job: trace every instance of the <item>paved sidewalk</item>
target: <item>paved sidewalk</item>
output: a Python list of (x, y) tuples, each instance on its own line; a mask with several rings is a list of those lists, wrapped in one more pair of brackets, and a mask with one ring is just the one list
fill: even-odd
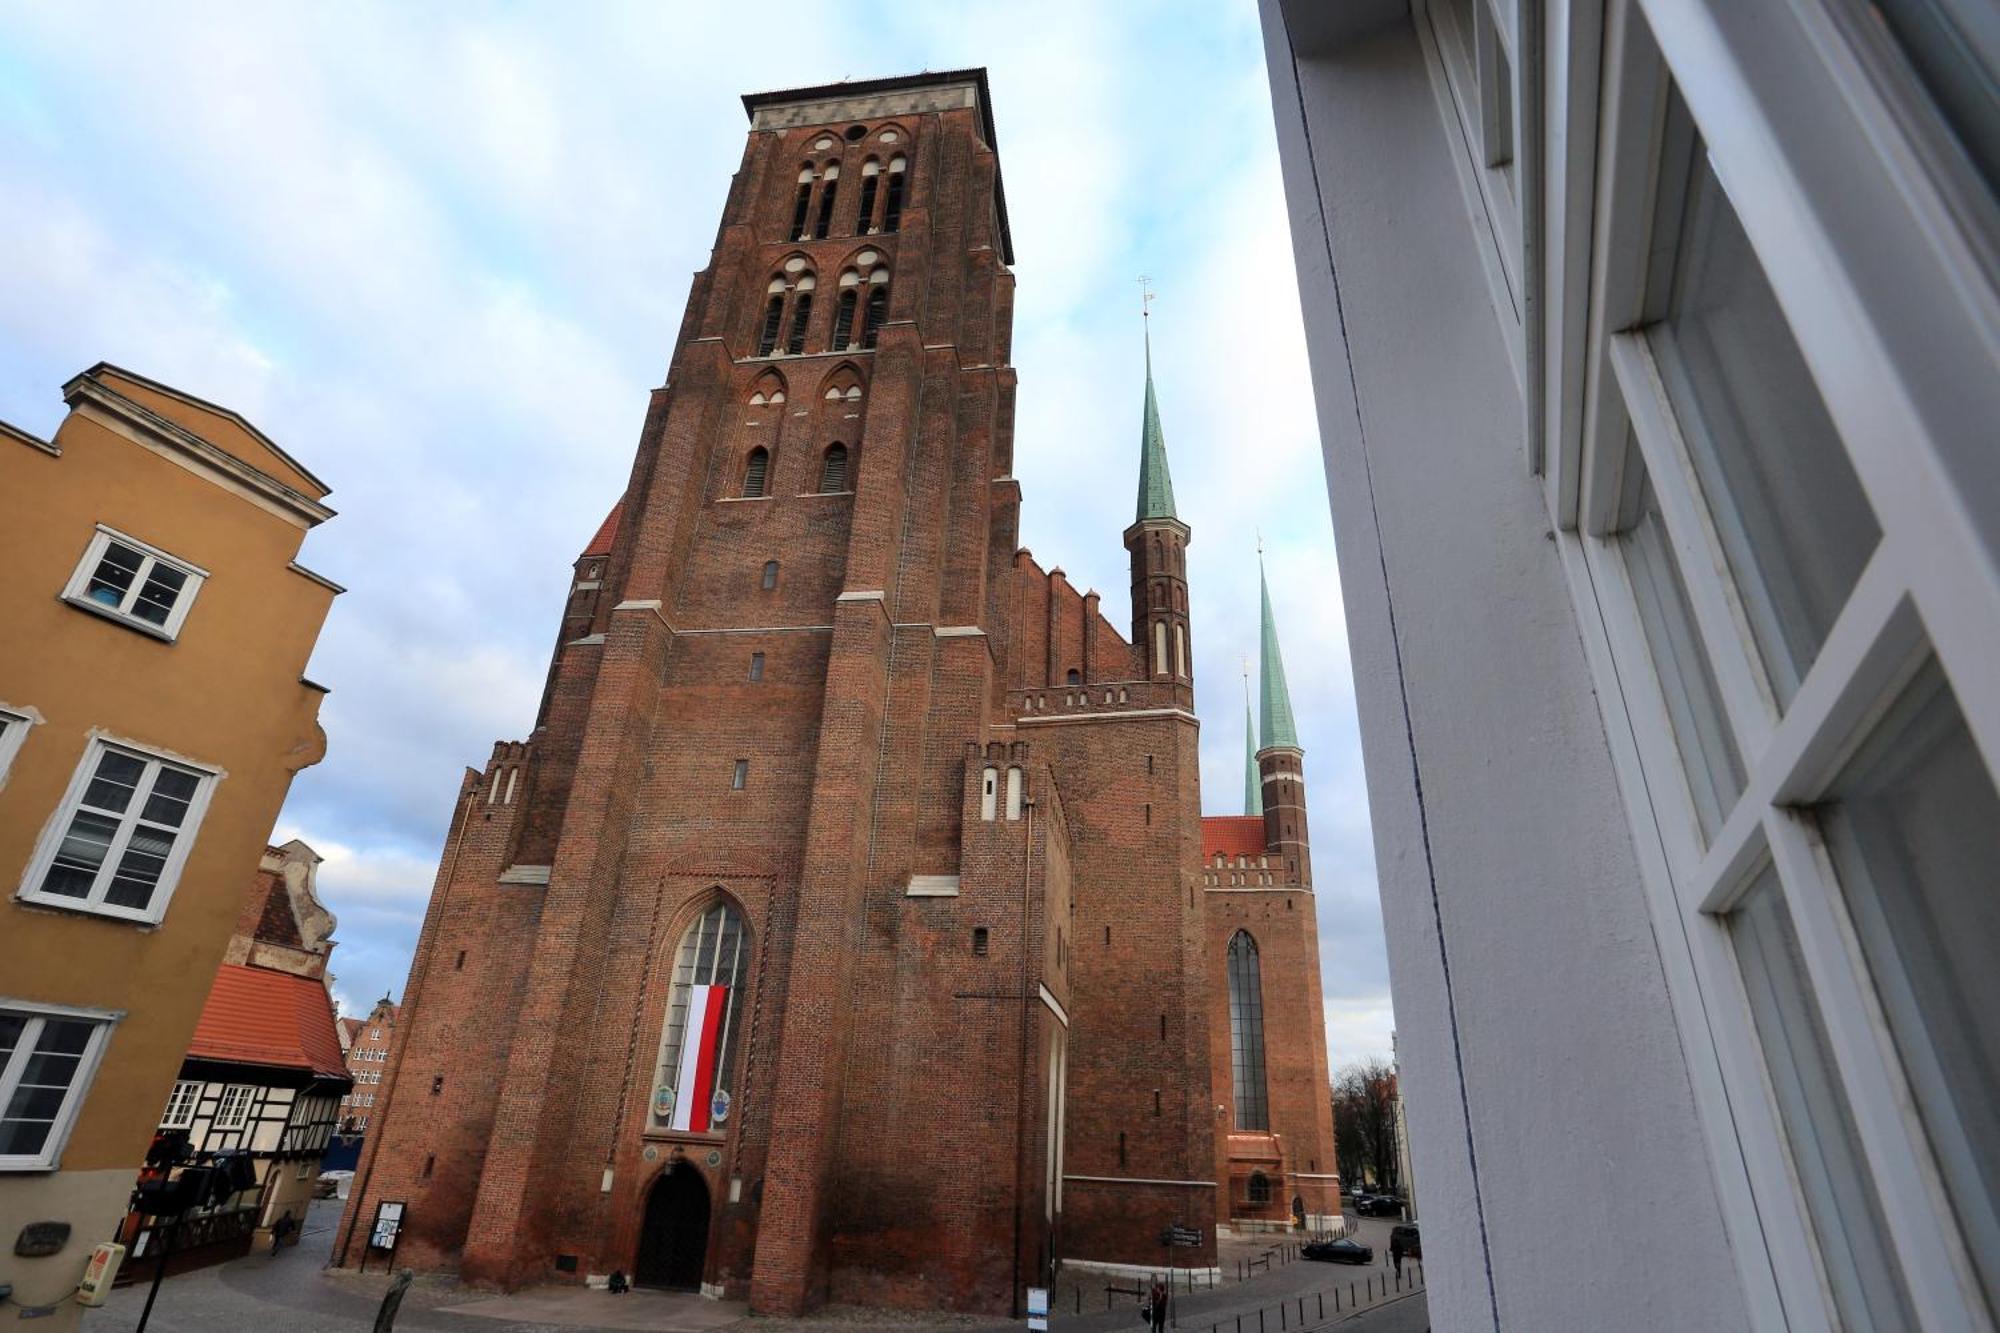
[[(679, 1333), (908, 1333), (929, 1328), (957, 1333), (1020, 1333), (1024, 1320), (834, 1308), (800, 1321), (748, 1317), (742, 1303), (711, 1301), (693, 1294), (638, 1291), (619, 1296), (573, 1287), (540, 1288), (506, 1295), (471, 1290), (433, 1277), (413, 1284), (404, 1302), (397, 1329), (428, 1333), (552, 1333), (573, 1329), (650, 1329)], [(275, 1258), (260, 1250), (235, 1261), (170, 1278), (163, 1284), (148, 1333), (213, 1333), (218, 1330), (280, 1330), (284, 1333), (367, 1333), (389, 1281), (388, 1274), (325, 1270), (340, 1213), (337, 1201), (314, 1203), (298, 1246)], [(1256, 1330), (1259, 1311), (1264, 1314), (1263, 1333), (1324, 1328), (1342, 1333), (1420, 1333), (1425, 1322), (1405, 1323), (1424, 1302), (1398, 1292), (1385, 1262), (1387, 1222), (1378, 1238), (1366, 1232), (1360, 1238), (1376, 1247), (1379, 1265), (1365, 1269), (1294, 1260), (1243, 1282), (1176, 1295), (1175, 1328), (1222, 1333)], [(1138, 1325), (1135, 1297), (1120, 1297), (1104, 1309), (1104, 1282), (1132, 1283), (1088, 1274), (1080, 1314), (1073, 1293), (1051, 1313), (1057, 1333), (1131, 1333)], [(106, 1307), (85, 1313), (84, 1333), (132, 1333), (146, 1298), (143, 1284), (115, 1291)], [(1362, 1318), (1356, 1320), (1349, 1290), (1374, 1293)]]

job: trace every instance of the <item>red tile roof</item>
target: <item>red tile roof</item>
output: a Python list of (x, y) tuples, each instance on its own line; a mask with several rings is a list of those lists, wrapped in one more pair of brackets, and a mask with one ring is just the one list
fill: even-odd
[(618, 532), (622, 513), (622, 500), (615, 504), (588, 545), (580, 555), (585, 557), (609, 555)]
[(331, 999), (322, 982), (268, 969), (226, 963), (219, 968), (188, 1050), (189, 1057), (304, 1070), (334, 1079), (346, 1077), (345, 1061), (335, 1029)]
[(1231, 858), (1238, 856), (1261, 856), (1266, 850), (1264, 817), (1254, 816), (1206, 816), (1201, 820), (1203, 861), (1209, 861), (1219, 852)]

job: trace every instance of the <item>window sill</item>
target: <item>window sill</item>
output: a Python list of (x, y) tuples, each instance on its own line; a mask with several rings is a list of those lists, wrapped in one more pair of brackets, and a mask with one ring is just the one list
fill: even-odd
[(648, 1128), (642, 1131), (642, 1139), (653, 1142), (669, 1142), (721, 1146), (727, 1142), (727, 1132), (701, 1132)]
[(829, 492), (824, 491), (816, 492), (799, 493), (795, 498), (851, 498), (856, 494), (852, 489)]
[(44, 909), (65, 914), (111, 920), (142, 927), (158, 926), (161, 917), (148, 912), (144, 913), (100, 904), (93, 905), (75, 899), (22, 888), (15, 893), (14, 899), (25, 906)]
[(146, 636), (170, 643), (177, 641), (177, 633), (106, 607), (87, 598), (65, 596), (60, 599), (75, 609), (81, 610)]
[(777, 498), (771, 494), (753, 496), (729, 496), (719, 497), (716, 503), (748, 503), (768, 501)]

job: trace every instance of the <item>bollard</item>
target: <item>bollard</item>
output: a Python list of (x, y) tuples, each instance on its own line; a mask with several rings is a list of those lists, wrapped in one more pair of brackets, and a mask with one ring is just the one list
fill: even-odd
[(1279, 1306), (1281, 1318), (1281, 1332), (1288, 1327), (1288, 1313), (1282, 1303)]
[(1318, 1317), (1324, 1319), (1324, 1290), (1316, 1294), (1318, 1308), (1317, 1313)]
[(404, 1269), (397, 1271), (378, 1311), (374, 1325), (374, 1333), (393, 1333), (394, 1324), (406, 1292), (413, 1280), (413, 1269)]

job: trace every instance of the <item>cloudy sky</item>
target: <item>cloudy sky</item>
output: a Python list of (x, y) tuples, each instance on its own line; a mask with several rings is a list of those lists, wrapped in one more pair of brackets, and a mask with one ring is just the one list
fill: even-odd
[(623, 488), (650, 388), (663, 381), (691, 274), (703, 266), (745, 129), (741, 92), (982, 64), (989, 68), (1017, 257), (1015, 355), (1020, 377), (1016, 469), (1025, 489), (1022, 541), (1128, 624), (1122, 531), (1133, 511), (1142, 370), (1136, 278), (1153, 279), (1155, 367), (1181, 515), (1194, 529), (1190, 560), (1207, 812), (1240, 812), (1243, 654), (1256, 650), (1256, 535), (1261, 529), (1307, 759), (1331, 1060), (1388, 1053), (1391, 1019), (1349, 663), (1253, 0), (1163, 7), (1136, 3), (756, 5), (752, 21), (730, 5), (52, 5), (0, 0), (0, 418), (45, 435), (60, 421), (62, 381), (102, 358), (238, 409), (330, 483), (340, 516), (309, 537), (303, 561), (344, 584), (309, 672), (334, 689), (322, 712), (331, 752), (296, 782), (275, 838), (303, 837), (324, 855), (321, 895), (340, 919), (337, 993), (350, 1008), (402, 987), (460, 770), (530, 726), (571, 561)]

